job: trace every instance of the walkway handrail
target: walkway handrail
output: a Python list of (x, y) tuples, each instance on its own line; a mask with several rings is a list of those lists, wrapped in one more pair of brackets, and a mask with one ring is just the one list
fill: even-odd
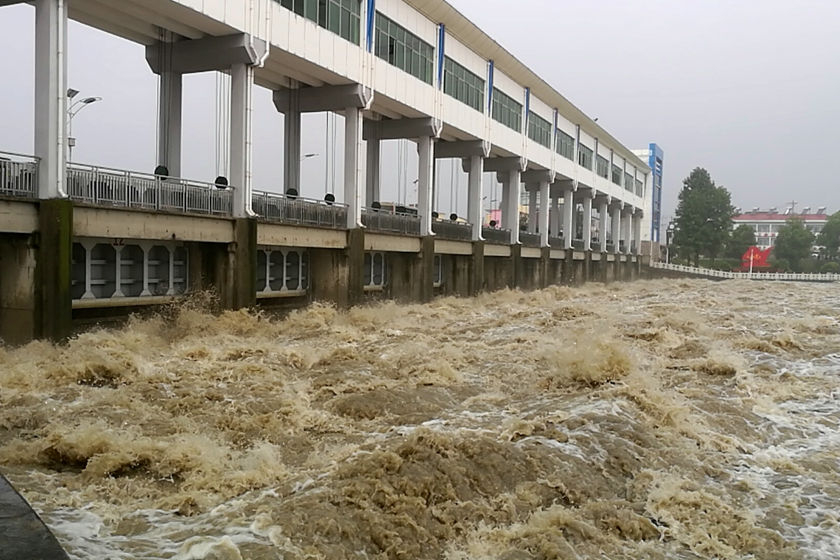
[(394, 212), (384, 209), (365, 208), (362, 209), (362, 222), (365, 227), (372, 231), (395, 233), (413, 236), (420, 236), (420, 217), (414, 213)]
[(27, 198), (36, 198), (37, 192), (39, 159), (34, 156), (9, 152), (0, 152), (0, 195)]
[(509, 229), (493, 228), (485, 226), (482, 229), (482, 235), (486, 242), (497, 244), (502, 244), (509, 245), (511, 241), (511, 232)]
[(70, 198), (84, 203), (141, 209), (228, 216), (232, 214), (232, 191), (230, 186), (222, 188), (210, 183), (175, 177), (160, 176), (147, 173), (70, 162), (67, 167), (68, 194)]
[(441, 238), (453, 240), (471, 241), (472, 237), (472, 224), (465, 222), (454, 222), (450, 220), (434, 219), (432, 225), (432, 229), (435, 234)]
[(777, 281), (799, 281), (822, 282), (835, 282), (840, 281), (840, 274), (832, 273), (796, 273), (738, 272), (726, 271), (668, 263), (658, 262), (651, 262), (650, 266), (657, 269), (668, 270), (712, 278), (733, 279), (743, 279)]
[(252, 197), (252, 205), (254, 212), (267, 221), (292, 224), (307, 225), (337, 229), (345, 229), (347, 222), (347, 204), (287, 195), (262, 191), (254, 191)]

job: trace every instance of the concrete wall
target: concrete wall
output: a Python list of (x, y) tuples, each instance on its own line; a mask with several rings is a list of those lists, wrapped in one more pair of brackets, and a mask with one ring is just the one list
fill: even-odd
[(35, 315), (36, 311), (35, 293), (36, 279), (36, 252), (31, 235), (15, 234), (0, 234), (0, 340), (10, 344), (20, 344), (33, 339), (36, 335)]

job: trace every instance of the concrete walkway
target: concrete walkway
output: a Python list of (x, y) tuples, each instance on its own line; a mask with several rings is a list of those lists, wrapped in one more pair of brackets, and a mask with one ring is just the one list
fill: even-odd
[(63, 550), (56, 539), (29, 505), (0, 473), (0, 560), (68, 560), (68, 556)]

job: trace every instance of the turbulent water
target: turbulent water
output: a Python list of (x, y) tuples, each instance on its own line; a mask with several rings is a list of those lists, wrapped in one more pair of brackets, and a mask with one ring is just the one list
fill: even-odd
[(188, 305), (156, 318), (131, 321), (124, 329), (90, 332), (61, 347), (39, 342), (18, 349), (0, 348), (0, 468), (43, 516), (73, 558), (276, 559), (737, 559), (827, 559), (840, 557), (840, 285), (659, 281), (488, 294), (474, 299), (442, 299), (427, 305), (380, 304), (343, 313), (319, 304), (280, 320), (239, 311), (213, 315)]

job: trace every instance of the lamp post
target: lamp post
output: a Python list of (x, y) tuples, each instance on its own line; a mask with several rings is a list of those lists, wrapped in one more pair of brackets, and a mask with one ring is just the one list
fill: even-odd
[[(87, 97), (78, 100), (71, 104), (67, 111), (67, 127), (68, 161), (72, 161), (72, 151), (75, 144), (75, 139), (72, 135), (72, 120), (79, 112), (89, 105), (102, 100), (102, 97)], [(68, 98), (72, 100), (79, 92), (70, 88), (67, 92)]]

